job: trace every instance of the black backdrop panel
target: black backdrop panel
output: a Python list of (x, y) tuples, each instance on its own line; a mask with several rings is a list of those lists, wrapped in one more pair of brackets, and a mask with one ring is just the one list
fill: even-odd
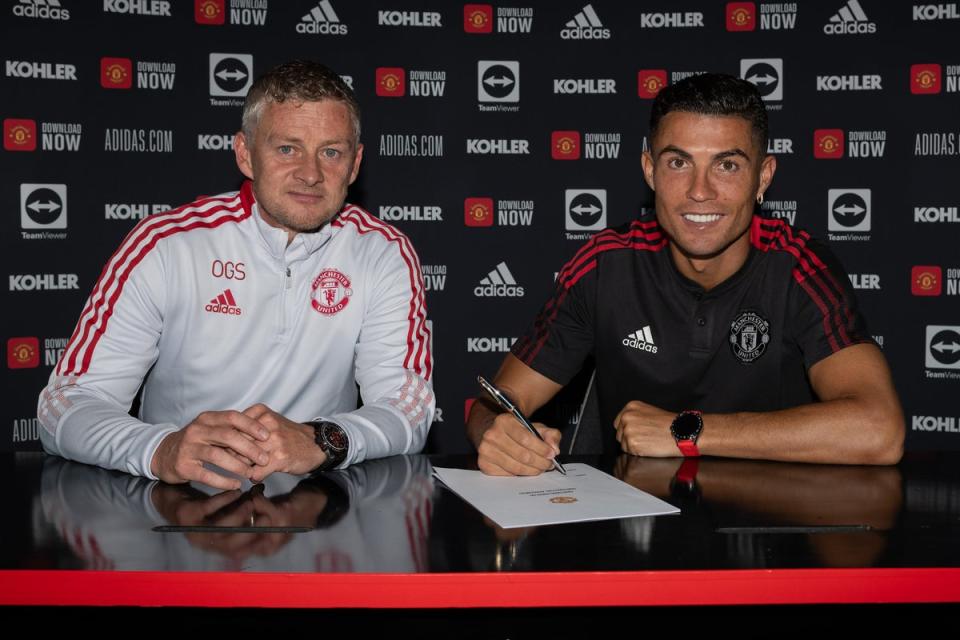
[[(808, 2), (568, 1), (465, 4), (446, 2), (348, 2), (344, 0), (103, 0), (4, 0), (0, 6), (2, 173), (4, 304), (3, 334), (8, 349), (0, 451), (39, 449), (35, 401), (105, 260), (137, 219), (197, 197), (234, 189), (241, 183), (230, 146), (250, 77), (296, 56), (319, 59), (349, 78), (363, 106), (364, 166), (349, 198), (408, 233), (418, 250), (425, 270), (434, 335), (438, 413), (428, 451), (469, 451), (462, 429), (465, 401), (476, 393), (475, 374), (491, 374), (548, 294), (559, 267), (598, 226), (621, 224), (653, 205), (639, 168), (652, 96), (659, 87), (701, 70), (734, 73), (757, 83), (766, 97), (779, 169), (763, 210), (828, 239), (854, 280), (873, 333), (890, 360), (907, 415), (909, 449), (957, 449), (960, 445), (956, 396), (960, 379), (960, 196), (955, 185), (960, 172), (960, 3), (862, 0)], [(477, 286), (495, 270), (522, 295), (477, 296)]]

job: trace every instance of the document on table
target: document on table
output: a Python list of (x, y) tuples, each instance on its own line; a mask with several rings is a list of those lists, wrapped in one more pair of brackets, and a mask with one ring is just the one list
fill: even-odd
[(504, 529), (509, 528), (680, 513), (679, 509), (586, 464), (575, 463), (566, 465), (567, 475), (552, 471), (533, 477), (502, 477), (486, 475), (479, 471), (442, 468), (434, 467), (434, 475), (450, 489)]

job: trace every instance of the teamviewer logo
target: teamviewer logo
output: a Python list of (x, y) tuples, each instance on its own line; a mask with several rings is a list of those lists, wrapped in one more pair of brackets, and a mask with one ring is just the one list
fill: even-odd
[(520, 69), (518, 61), (486, 61), (480, 60), (478, 64), (478, 98), (480, 102), (498, 103), (502, 102), (509, 103), (517, 103), (520, 99)]
[(925, 363), (927, 368), (954, 369), (960, 370), (960, 326), (944, 326), (928, 325), (926, 329), (926, 356)]
[(25, 184), (20, 184), (21, 204), (21, 229), (67, 229), (67, 188), (65, 184)]
[(828, 208), (829, 212), (828, 225), (828, 231), (845, 232), (871, 231), (871, 189), (828, 189)]
[(763, 100), (768, 101), (782, 101), (784, 92), (783, 83), (783, 59), (741, 59), (741, 77), (756, 86)]
[(238, 54), (212, 53), (209, 56), (210, 86), (210, 96), (227, 96), (245, 97), (253, 81), (253, 56), (249, 54)]
[(606, 226), (607, 201), (605, 189), (584, 190), (580, 189), (569, 189), (565, 191), (566, 231), (594, 231), (603, 230)]

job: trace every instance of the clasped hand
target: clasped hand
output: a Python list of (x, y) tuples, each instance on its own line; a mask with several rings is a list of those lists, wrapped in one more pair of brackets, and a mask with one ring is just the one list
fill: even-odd
[(259, 482), (275, 471), (299, 474), (309, 472), (323, 462), (325, 455), (315, 444), (313, 428), (290, 420), (263, 404), (256, 404), (242, 411), (211, 411), (202, 413), (188, 425), (164, 438), (153, 457), (151, 469), (160, 480), (173, 484), (195, 481), (217, 488), (227, 490), (240, 489), (240, 480), (219, 474), (203, 465), (209, 463), (254, 482)]

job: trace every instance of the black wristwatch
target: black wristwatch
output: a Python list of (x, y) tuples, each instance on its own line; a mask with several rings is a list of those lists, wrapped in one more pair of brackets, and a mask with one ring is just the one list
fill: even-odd
[(700, 453), (697, 445), (697, 441), (703, 429), (702, 412), (694, 410), (686, 410), (680, 412), (675, 418), (670, 428), (672, 434), (678, 447), (683, 455), (687, 457), (698, 457)]
[(337, 424), (325, 421), (310, 421), (303, 423), (314, 428), (316, 444), (326, 453), (326, 459), (315, 471), (326, 471), (337, 467), (347, 456), (349, 445), (349, 440), (345, 431)]

